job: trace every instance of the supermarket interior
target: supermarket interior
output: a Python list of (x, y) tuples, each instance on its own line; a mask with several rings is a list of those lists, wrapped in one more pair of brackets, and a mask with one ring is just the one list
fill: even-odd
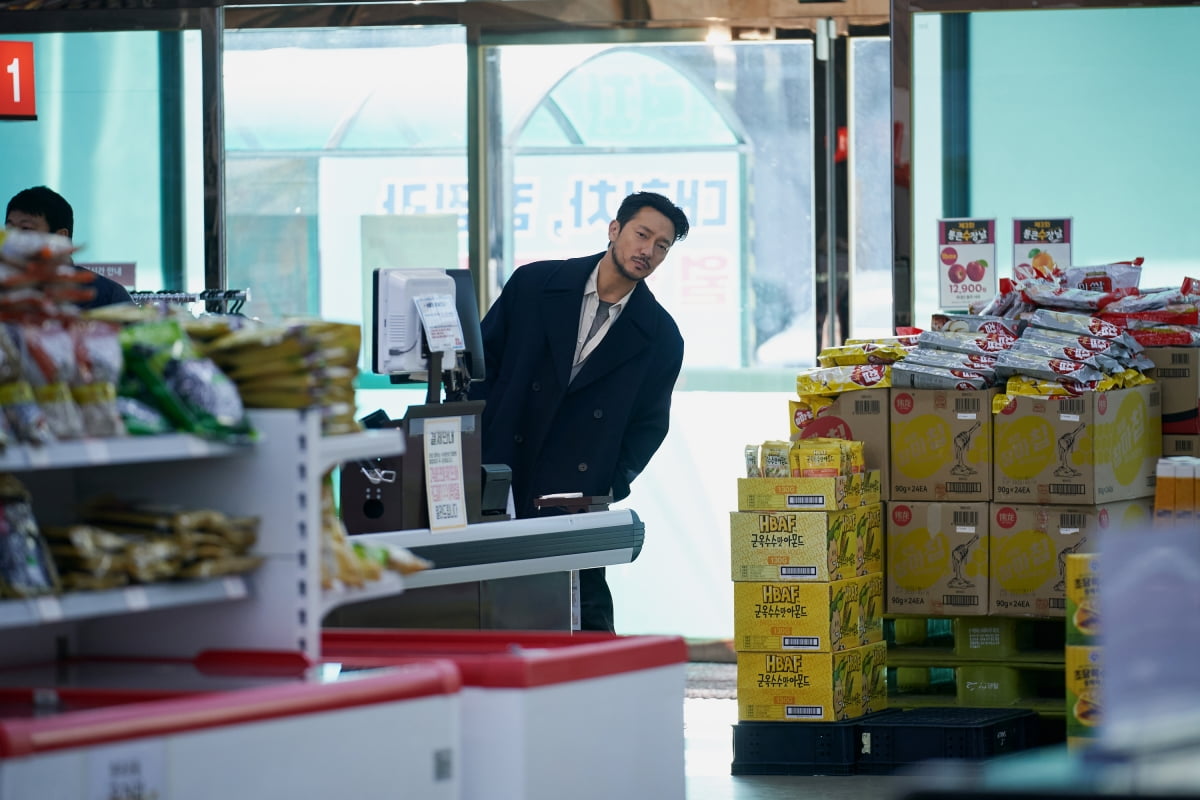
[(1200, 229), (1191, 218), (1200, 159), (1200, 7), (1190, 0), (146, 0), (0, 0), (0, 199), (8, 200), (0, 240), (0, 800), (184, 800), (347, 797), (453, 800), (871, 798), (911, 800), (1200, 796), (1200, 477)]

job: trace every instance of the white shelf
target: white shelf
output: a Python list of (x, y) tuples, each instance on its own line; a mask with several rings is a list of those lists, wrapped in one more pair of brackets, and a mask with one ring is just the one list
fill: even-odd
[(93, 592), (73, 592), (61, 595), (24, 599), (0, 600), (0, 629), (22, 627), (51, 623), (126, 614), (158, 609), (182, 607), (220, 601), (239, 600), (248, 596), (247, 582), (241, 575), (201, 581), (140, 585)]
[(187, 434), (162, 434), (164, 435), (84, 439), (51, 443), (43, 446), (11, 445), (0, 455), (0, 471), (17, 472), (25, 471), (168, 461), (229, 456), (245, 452), (247, 447), (209, 441)]
[(369, 430), (358, 433), (321, 437), (317, 459), (322, 471), (340, 463), (404, 454), (403, 432), (398, 429), (385, 429), (381, 430)]
[(322, 592), (321, 605), (321, 614), (322, 618), (332, 610), (340, 606), (386, 597), (402, 593), (405, 588), (405, 578), (394, 572), (385, 572), (380, 580), (369, 582), (361, 588), (345, 587), (338, 587)]

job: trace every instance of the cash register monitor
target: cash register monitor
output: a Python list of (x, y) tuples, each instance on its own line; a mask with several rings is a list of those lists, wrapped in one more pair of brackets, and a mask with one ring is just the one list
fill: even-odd
[[(454, 298), (457, 284), (443, 269), (375, 269), (373, 275), (372, 372), (388, 375), (403, 381), (422, 382), (428, 381), (427, 349), (424, 340), (421, 320), (414, 301), (417, 296), (442, 295)], [(452, 370), (455, 363), (455, 352), (445, 352), (443, 356), (441, 370)], [(473, 316), (478, 326), (477, 312), (473, 312)]]

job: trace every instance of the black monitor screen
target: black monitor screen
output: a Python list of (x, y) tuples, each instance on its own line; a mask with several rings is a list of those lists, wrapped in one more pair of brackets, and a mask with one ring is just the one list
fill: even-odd
[(456, 308), (461, 324), (465, 342), (464, 363), (472, 381), (482, 381), (485, 377), (485, 367), (478, 302), (470, 270), (464, 268), (446, 269), (446, 273), (455, 281)]

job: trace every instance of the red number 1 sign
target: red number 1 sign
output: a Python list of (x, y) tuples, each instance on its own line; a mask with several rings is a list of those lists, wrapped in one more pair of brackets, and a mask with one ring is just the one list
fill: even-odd
[(34, 50), (32, 42), (0, 41), (0, 119), (10, 119), (31, 120), (36, 119), (36, 99), (34, 77)]

